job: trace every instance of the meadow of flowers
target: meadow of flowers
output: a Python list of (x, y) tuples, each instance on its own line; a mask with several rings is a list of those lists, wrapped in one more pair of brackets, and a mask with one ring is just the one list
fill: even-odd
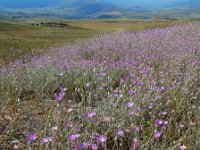
[(152, 29), (138, 32), (130, 33), (123, 32), (103, 35), (87, 40), (77, 42), (71, 46), (55, 49), (50, 53), (32, 58), (22, 58), (1, 69), (0, 76), (0, 88), (1, 112), (3, 117), (1, 127), (2, 135), (0, 139), (0, 148), (27, 149), (58, 149), (77, 150), (81, 149), (90, 150), (143, 150), (147, 149), (156, 150), (196, 150), (200, 149), (200, 24), (190, 24), (188, 25), (177, 25), (163, 29)]

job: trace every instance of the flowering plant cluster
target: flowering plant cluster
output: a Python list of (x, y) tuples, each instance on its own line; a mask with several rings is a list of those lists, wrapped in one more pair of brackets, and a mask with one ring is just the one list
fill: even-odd
[(14, 83), (15, 96), (23, 90), (32, 89), (35, 93), (35, 98), (40, 100), (41, 105), (49, 106), (49, 112), (45, 112), (47, 119), (41, 120), (40, 125), (32, 127), (25, 140), (22, 140), (23, 146), (31, 148), (45, 148), (72, 149), (76, 150), (83, 149), (90, 149), (94, 150), (105, 149), (121, 150), (138, 149), (178, 149), (182, 150), (191, 149), (199, 149), (200, 134), (200, 28), (200, 24), (191, 24), (189, 25), (177, 25), (163, 29), (152, 29), (134, 33), (124, 32), (103, 35), (84, 41), (80, 41), (73, 45), (54, 50), (48, 54), (37, 56), (33, 58), (25, 64), (20, 60), (13, 63), (6, 67), (1, 68), (0, 77), (1, 84), (4, 89), (12, 87), (10, 83)]

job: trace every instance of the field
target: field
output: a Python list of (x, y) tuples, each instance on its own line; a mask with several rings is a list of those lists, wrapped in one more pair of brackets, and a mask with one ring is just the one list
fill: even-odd
[(16, 59), (25, 54), (33, 55), (43, 53), (41, 52), (48, 51), (50, 47), (51, 48), (60, 46), (82, 38), (86, 38), (96, 34), (97, 32), (95, 31), (74, 26), (61, 26), (55, 25), (49, 26), (45, 25), (41, 25), (41, 22), (33, 20), (34, 21), (24, 21), (4, 22), (0, 22), (0, 47), (1, 51), (0, 53), (0, 57), (2, 60), (2, 62), (7, 63)]
[[(115, 21), (111, 20), (77, 21), (63, 21), (58, 23), (53, 20), (39, 21), (27, 20), (23, 22), (18, 21), (3, 23), (0, 30), (2, 34), (1, 43), (12, 42), (8, 44), (0, 44), (5, 51), (1, 51), (4, 60), (10, 64), (0, 67), (0, 149), (25, 149), (38, 150), (42, 149), (91, 150), (179, 150), (196, 150), (200, 149), (200, 55), (200, 26), (199, 22), (177, 21), (141, 21), (123, 20)], [(18, 59), (22, 54), (26, 54), (33, 50), (34, 56)], [(13, 44), (14, 39), (22, 39)], [(18, 49), (23, 51), (17, 53)]]
[(31, 56), (45, 52), (50, 50), (49, 49), (60, 47), (69, 43), (71, 43), (79, 39), (83, 39), (91, 37), (101, 33), (113, 32), (124, 31), (135, 31), (147, 29), (147, 28), (164, 27), (180, 22), (175, 20), (157, 21), (131, 20), (87, 20), (89, 21), (83, 20), (67, 20), (45, 19), (31, 19), (33, 20), (4, 21), (0, 21), (0, 64), (6, 64), (24, 55), (29, 55)]

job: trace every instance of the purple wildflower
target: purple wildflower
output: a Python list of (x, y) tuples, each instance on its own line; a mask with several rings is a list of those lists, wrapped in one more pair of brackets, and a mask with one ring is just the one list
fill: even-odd
[(163, 124), (166, 125), (170, 122), (167, 121), (163, 121)]
[(92, 144), (92, 150), (98, 150), (98, 146), (96, 144)]
[(132, 116), (130, 115), (139, 116), (140, 112), (140, 109), (138, 108), (133, 109), (135, 110), (130, 110), (128, 111), (128, 115), (129, 115)]
[(114, 97), (119, 97), (119, 95), (115, 90), (114, 92), (110, 94)]
[(133, 138), (132, 141), (131, 145), (132, 149), (136, 149), (138, 146), (138, 142), (137, 138)]
[(153, 108), (152, 104), (151, 106), (150, 104), (148, 107), (149, 110), (152, 110)]
[(59, 127), (55, 126), (51, 128), (51, 131), (55, 131), (59, 129), (57, 128)]
[(193, 96), (192, 99), (195, 100), (199, 97), (196, 96)]
[(167, 115), (167, 113), (168, 112), (165, 111), (161, 112), (161, 115)]
[(74, 146), (74, 150), (78, 150), (79, 148), (79, 144), (76, 144), (75, 142)]
[(125, 129), (124, 132), (126, 133), (130, 133), (132, 131), (129, 129)]
[(87, 142), (84, 142), (80, 144), (77, 144), (77, 146), (79, 149), (83, 149), (88, 148), (91, 144)]
[(88, 88), (90, 87), (90, 83), (85, 83), (85, 87)]
[(42, 138), (41, 142), (44, 144), (52, 141), (52, 138), (50, 137), (45, 137), (43, 138)]
[(119, 129), (114, 133), (119, 136), (123, 136), (124, 135), (124, 131)]
[(109, 122), (110, 121), (110, 117), (106, 116), (103, 117), (104, 122)]
[(31, 142), (36, 140), (37, 139), (37, 135), (34, 133), (30, 133), (27, 137), (27, 141)]
[(55, 100), (59, 102), (64, 98), (65, 92), (67, 89), (65, 88), (61, 88), (60, 92), (56, 94), (55, 95)]
[(18, 149), (19, 147), (19, 146), (15, 144), (13, 147), (13, 149)]
[(134, 130), (137, 134), (140, 130), (140, 128), (138, 127), (134, 127)]
[(133, 105), (133, 102), (129, 101), (124, 104), (125, 106), (125, 107), (129, 108), (133, 107), (134, 103)]
[(159, 119), (156, 119), (155, 123), (157, 126), (161, 126), (163, 122)]
[(90, 112), (89, 112), (85, 115), (87, 119), (89, 119), (93, 118), (96, 114), (96, 112), (94, 111)]
[(105, 135), (101, 135), (97, 136), (97, 139), (96, 139), (99, 143), (103, 143), (106, 142), (107, 138)]
[(131, 88), (129, 91), (130, 96), (131, 95), (134, 95), (136, 92), (137, 91)]
[(74, 141), (80, 137), (80, 134), (72, 134), (74, 135), (70, 135), (66, 137), (69, 141)]
[(159, 86), (159, 91), (162, 92), (166, 89), (164, 88), (166, 87), (162, 86), (160, 88)]
[(73, 112), (74, 109), (72, 108), (70, 108), (66, 111), (69, 113)]
[(159, 131), (155, 132), (154, 131), (153, 137), (157, 140), (159, 140), (161, 136), (161, 132), (157, 132)]
[(152, 86), (156, 86), (157, 82), (154, 80), (151, 81)]
[(184, 128), (184, 124), (179, 124), (179, 128), (182, 128), (180, 129)]
[(180, 150), (186, 150), (186, 146), (184, 144), (180, 146)]

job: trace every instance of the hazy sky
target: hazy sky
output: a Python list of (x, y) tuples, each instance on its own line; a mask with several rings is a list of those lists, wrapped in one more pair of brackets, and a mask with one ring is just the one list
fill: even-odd
[(116, 3), (120, 3), (126, 5), (130, 5), (144, 7), (152, 7), (150, 8), (155, 7), (156, 8), (165, 7), (171, 7), (175, 6), (173, 7), (180, 6), (187, 6), (185, 7), (190, 6), (198, 5), (200, 4), (200, 0), (106, 0), (108, 1)]
[[(113, 3), (118, 4), (125, 6), (133, 6), (151, 8), (158, 8), (169, 7), (186, 6), (191, 6), (200, 5), (200, 0), (105, 0), (104, 1), (108, 1)], [(33, 7), (41, 7), (54, 6), (62, 1), (62, 2), (65, 1), (66, 3), (70, 3), (82, 1), (82, 3), (85, 1), (90, 1), (88, 0), (0, 0), (0, 7), (16, 8)], [(103, 0), (95, 0), (98, 1), (103, 1)], [(89, 0), (92, 1), (94, 0)]]

